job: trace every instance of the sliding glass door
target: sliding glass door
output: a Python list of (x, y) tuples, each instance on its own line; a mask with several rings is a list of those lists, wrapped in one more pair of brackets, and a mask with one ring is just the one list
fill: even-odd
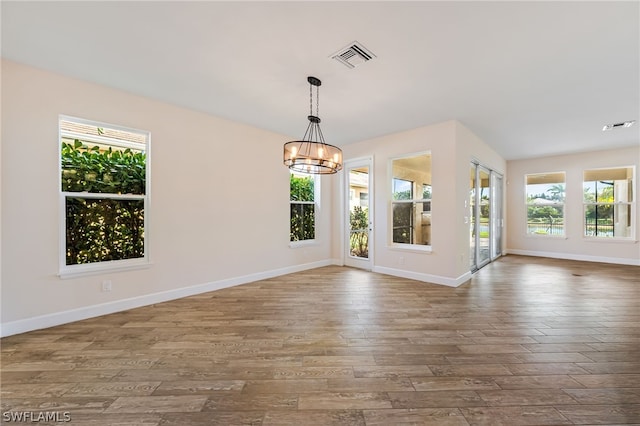
[(502, 217), (502, 176), (486, 167), (472, 162), (470, 168), (469, 216), (470, 230), (470, 269), (474, 271), (484, 266), (502, 253), (501, 244), (503, 222)]

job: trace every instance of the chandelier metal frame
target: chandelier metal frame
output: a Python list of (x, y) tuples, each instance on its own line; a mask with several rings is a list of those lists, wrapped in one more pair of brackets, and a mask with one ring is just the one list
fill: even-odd
[[(342, 169), (342, 152), (340, 148), (326, 143), (320, 127), (319, 108), (319, 87), (322, 83), (318, 78), (310, 76), (306, 79), (309, 83), (310, 99), (310, 113), (308, 117), (309, 123), (302, 139), (288, 142), (284, 144), (284, 158), (283, 163), (292, 170), (303, 173), (314, 174), (334, 174)], [(313, 113), (313, 87), (316, 87), (316, 111), (315, 116)]]

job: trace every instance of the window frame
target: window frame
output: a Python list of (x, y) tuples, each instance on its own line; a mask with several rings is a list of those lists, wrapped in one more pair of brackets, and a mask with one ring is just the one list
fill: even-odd
[[(413, 181), (409, 180), (404, 177), (398, 177), (394, 176), (394, 162), (400, 160), (423, 156), (429, 156), (429, 170), (424, 172), (432, 176), (433, 172), (433, 156), (431, 151), (427, 150), (390, 158), (388, 162), (389, 180), (390, 189), (389, 194), (390, 199), (389, 206), (388, 244), (391, 249), (396, 249), (405, 251), (426, 252), (430, 253), (432, 250), (432, 240), (427, 244), (394, 242), (394, 205), (400, 205), (407, 204), (411, 205), (411, 213), (414, 217), (416, 213), (417, 205), (426, 206), (428, 204), (432, 212), (433, 206), (432, 200), (433, 186), (433, 177), (430, 184), (420, 181)], [(411, 199), (395, 199), (394, 194), (396, 180), (411, 182)], [(430, 188), (431, 198), (422, 198), (424, 194), (424, 188), (427, 184)], [(409, 227), (413, 230), (417, 225), (416, 221), (412, 219), (412, 225)], [(432, 226), (431, 215), (429, 225)], [(412, 242), (414, 238), (412, 234), (411, 238)]]
[[(527, 237), (538, 238), (546, 238), (567, 239), (567, 233), (566, 207), (567, 203), (567, 175), (566, 171), (555, 171), (551, 172), (546, 172), (528, 173), (524, 175), (524, 193), (525, 215), (524, 232)], [(549, 182), (548, 185), (558, 184), (562, 183), (564, 187), (563, 196), (563, 200), (546, 203), (543, 205), (555, 208), (561, 208), (562, 212), (562, 234), (548, 234), (532, 232), (529, 231), (529, 207), (539, 207), (540, 205), (529, 201), (528, 191), (529, 183), (529, 176), (559, 175), (560, 173), (563, 177), (563, 182)]]
[[(606, 242), (633, 242), (637, 241), (636, 236), (636, 182), (636, 167), (633, 165), (619, 166), (583, 169), (582, 178), (583, 197), (582, 198), (582, 238), (587, 241)], [(585, 194), (584, 190), (586, 182), (595, 182), (585, 180), (585, 175), (589, 172), (595, 172), (607, 170), (618, 170), (631, 169), (631, 182), (629, 186), (631, 201), (615, 201), (615, 187), (614, 190), (614, 198), (613, 202), (588, 202), (585, 198)], [(589, 206), (611, 206), (615, 209), (616, 206), (627, 206), (630, 225), (629, 236), (615, 236), (615, 215), (614, 218), (614, 236), (587, 235), (586, 211)], [(596, 181), (602, 181), (600, 178)]]
[[(151, 189), (151, 151), (151, 135), (150, 131), (138, 129), (66, 115), (58, 115), (58, 149), (57, 153), (58, 171), (57, 181), (59, 198), (59, 266), (58, 277), (63, 278), (70, 278), (88, 275), (139, 269), (150, 267), (151, 263), (149, 249), (150, 197)], [(63, 191), (62, 182), (62, 142), (63, 138), (79, 139), (85, 142), (129, 148), (141, 149), (139, 146), (107, 137), (81, 134), (62, 130), (61, 121), (69, 121), (75, 123), (104, 128), (143, 135), (145, 139), (144, 151), (145, 155), (145, 185), (144, 194), (131, 194), (76, 192)], [(87, 199), (136, 200), (142, 200), (144, 212), (143, 225), (143, 256), (129, 259), (111, 260), (80, 264), (67, 265), (66, 260), (67, 243), (66, 238), (67, 225), (66, 220), (66, 202), (68, 198)]]
[[(309, 177), (313, 179), (314, 183), (314, 201), (301, 201), (291, 200), (291, 188), (289, 183), (289, 246), (292, 248), (303, 246), (313, 245), (318, 243), (318, 221), (320, 210), (320, 186), (321, 182), (320, 175), (316, 174), (308, 174), (292, 170), (289, 170), (289, 181), (290, 183), (291, 175), (302, 177)], [(314, 205), (314, 238), (302, 240), (291, 240), (291, 206), (294, 204), (309, 205)]]

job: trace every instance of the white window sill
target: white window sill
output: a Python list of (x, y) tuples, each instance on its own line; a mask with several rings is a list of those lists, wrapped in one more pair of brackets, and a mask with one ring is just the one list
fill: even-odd
[(586, 242), (607, 243), (613, 243), (634, 244), (638, 242), (638, 240), (632, 238), (612, 237), (591, 237), (583, 236), (583, 240)]
[(76, 278), (86, 276), (137, 270), (151, 268), (151, 263), (145, 259), (130, 259), (128, 260), (103, 262), (88, 264), (66, 266), (62, 268), (58, 274), (58, 276), (62, 279)]
[(312, 240), (308, 240), (294, 241), (289, 243), (289, 247), (292, 248), (299, 248), (304, 247), (315, 246), (320, 244), (318, 240), (314, 239)]
[(537, 234), (527, 233), (526, 236), (528, 238), (534, 238), (553, 239), (567, 239), (567, 235), (557, 235), (541, 234)]
[(403, 244), (393, 244), (388, 246), (387, 246), (389, 250), (393, 250), (407, 252), (411, 252), (423, 254), (432, 254), (432, 246), (430, 245)]

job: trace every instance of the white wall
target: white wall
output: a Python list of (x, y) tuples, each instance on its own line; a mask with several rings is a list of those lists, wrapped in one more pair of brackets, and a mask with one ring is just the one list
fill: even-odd
[[(459, 285), (470, 277), (469, 268), (469, 224), (464, 222), (464, 216), (469, 214), (464, 204), (469, 194), (469, 168), (471, 159), (475, 158), (501, 172), (506, 169), (506, 164), (502, 158), (460, 123), (455, 120), (385, 136), (345, 146), (343, 150), (345, 160), (373, 156), (374, 204), (374, 271), (396, 275), (453, 286)], [(390, 202), (391, 186), (390, 159), (425, 151), (431, 151), (432, 177), (432, 203), (431, 252), (398, 248), (390, 243)], [(334, 230), (333, 258), (342, 259), (344, 246), (341, 242), (344, 230), (343, 226)], [(342, 213), (337, 202), (333, 220), (338, 223)], [(335, 181), (334, 186), (336, 194), (341, 189)]]
[[(212, 116), (10, 62), (2, 61), (2, 243), (1, 334), (6, 335), (267, 277), (330, 263), (331, 192), (330, 177), (323, 177), (321, 211), (318, 226), (318, 244), (299, 248), (289, 248), (289, 171), (282, 164), (282, 144), (291, 138)], [(152, 264), (148, 269), (64, 279), (57, 277), (59, 251), (58, 114), (67, 115), (151, 131), (151, 186), (149, 248)], [(113, 292), (101, 292), (101, 283), (106, 278), (113, 282)]]
[[(640, 195), (638, 174), (640, 170), (640, 147), (628, 148), (514, 161), (508, 161), (507, 202), (509, 206), (507, 219), (508, 227), (507, 249), (509, 253), (524, 254), (560, 258), (636, 265), (640, 265), (640, 246), (637, 242), (640, 238), (640, 212), (636, 201), (636, 225), (634, 241), (622, 242), (603, 239), (584, 239), (583, 234), (583, 170), (588, 169), (627, 166), (636, 166), (635, 193), (636, 198)], [(565, 208), (566, 238), (555, 238), (526, 235), (525, 175), (529, 174), (566, 171), (566, 201)]]

